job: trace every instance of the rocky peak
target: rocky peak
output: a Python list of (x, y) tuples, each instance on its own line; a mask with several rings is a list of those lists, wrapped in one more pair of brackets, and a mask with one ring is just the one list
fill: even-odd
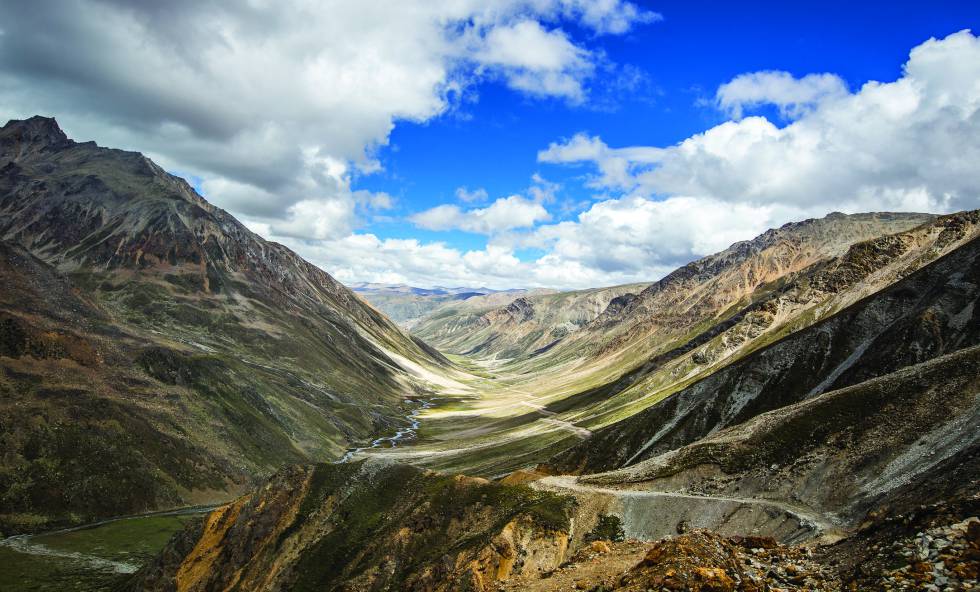
[(34, 116), (24, 120), (10, 120), (0, 131), (0, 146), (4, 155), (9, 155), (15, 160), (27, 153), (50, 149), (62, 148), (73, 144), (53, 117)]
[(504, 314), (508, 316), (515, 322), (523, 322), (528, 320), (534, 316), (534, 307), (531, 301), (525, 297), (521, 297), (516, 299), (503, 309)]

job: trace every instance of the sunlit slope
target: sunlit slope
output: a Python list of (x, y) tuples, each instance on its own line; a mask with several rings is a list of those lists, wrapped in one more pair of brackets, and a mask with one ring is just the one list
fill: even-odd
[[(583, 342), (583, 349), (600, 353), (562, 359), (571, 346), (563, 343), (561, 355), (547, 354), (509, 363), (471, 363), (474, 373), (483, 375), (473, 389), (481, 395), (426, 414), (422, 435), (430, 439), (412, 451), (401, 452), (434, 467), (456, 468), (494, 474), (539, 461), (589, 437), (588, 433), (624, 420), (702, 380), (758, 350), (805, 329), (894, 284), (937, 259), (970, 242), (977, 234), (978, 213), (968, 212), (933, 219), (902, 232), (882, 235), (847, 247), (837, 256), (826, 256), (759, 286), (733, 304), (692, 309), (691, 314), (666, 315), (660, 330), (638, 341), (633, 347), (617, 351)], [(739, 257), (720, 267), (705, 281), (727, 285), (781, 252), (809, 253), (807, 262), (817, 257), (804, 240), (773, 240), (771, 231), (762, 237), (770, 246), (753, 257)], [(853, 217), (862, 227), (879, 218), (908, 226), (916, 216), (867, 215)], [(673, 291), (679, 302), (688, 302), (676, 287), (662, 286), (659, 293)], [(822, 222), (838, 226), (851, 217), (832, 216)], [(694, 287), (705, 294), (697, 302), (715, 302), (697, 282)], [(800, 224), (790, 228), (798, 236)]]

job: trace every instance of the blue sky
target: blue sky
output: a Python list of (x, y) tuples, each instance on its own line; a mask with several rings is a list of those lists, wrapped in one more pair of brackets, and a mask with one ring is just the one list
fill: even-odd
[[(484, 248), (487, 236), (459, 231), (434, 232), (419, 228), (403, 218), (416, 211), (454, 201), (456, 188), (485, 189), (490, 199), (524, 192), (535, 172), (562, 186), (561, 197), (590, 204), (593, 192), (581, 186), (588, 167), (536, 163), (537, 152), (554, 140), (583, 131), (598, 134), (611, 145), (671, 145), (727, 119), (712, 103), (716, 87), (742, 73), (763, 70), (783, 70), (800, 77), (813, 72), (832, 72), (842, 77), (852, 89), (869, 80), (891, 81), (899, 77), (909, 49), (931, 37), (944, 37), (968, 27), (980, 31), (980, 4), (968, 2), (904, 2), (882, 3), (825, 2), (818, 5), (788, 2), (645, 2), (641, 5), (663, 14), (663, 21), (642, 26), (622, 37), (603, 38), (596, 43), (614, 63), (636, 67), (644, 78), (635, 90), (604, 98), (601, 105), (571, 105), (560, 99), (528, 98), (492, 82), (481, 85), (457, 111), (421, 124), (403, 123), (396, 126), (387, 145), (377, 152), (385, 170), (358, 178), (355, 187), (386, 192), (397, 198), (391, 221), (368, 222), (364, 228), (381, 236), (443, 241), (462, 249)], [(573, 218), (582, 208), (554, 213), (555, 220)], [(781, 120), (775, 108), (760, 110), (776, 121)], [(620, 74), (611, 71), (599, 77), (612, 78)]]
[(977, 172), (980, 78), (980, 41), (966, 30), (980, 31), (980, 5), (973, 2), (587, 2), (583, 0), (494, 0), (487, 2), (316, 2), (179, 4), (165, 11), (106, 0), (74, 0), (53, 11), (3, 6), (0, 20), (0, 108), (10, 117), (48, 113), (76, 138), (145, 152), (169, 169), (192, 179), (209, 200), (231, 211), (258, 233), (288, 245), (344, 281), (389, 281), (415, 284), (580, 287), (656, 279), (680, 264), (791, 220), (841, 211), (880, 209), (945, 211), (980, 206)]

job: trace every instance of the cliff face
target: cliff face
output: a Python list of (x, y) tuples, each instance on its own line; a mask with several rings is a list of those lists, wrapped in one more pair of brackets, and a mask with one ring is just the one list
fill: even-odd
[(7, 532), (198, 502), (227, 499), (287, 463), (334, 459), (350, 446), (405, 424), (405, 397), (417, 396), (429, 387), (416, 368), (440, 372), (447, 363), (438, 353), (416, 341), (328, 275), (283, 246), (263, 240), (142, 155), (71, 141), (50, 118), (10, 122), (0, 130), (0, 291), (0, 416), (4, 454), (0, 462), (0, 528)]
[(128, 589), (193, 591), (235, 589), (255, 591), (274, 590), (394, 590), (417, 591), (494, 590), (496, 582), (520, 575), (553, 570), (565, 560), (570, 529), (568, 500), (557, 495), (460, 476), (442, 475), (403, 465), (362, 463), (295, 467), (278, 472), (266, 485), (219, 509), (174, 539), (157, 561), (136, 574)]

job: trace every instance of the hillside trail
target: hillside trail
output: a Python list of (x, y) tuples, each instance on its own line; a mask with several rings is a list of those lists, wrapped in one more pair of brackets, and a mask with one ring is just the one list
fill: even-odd
[(584, 506), (592, 506), (594, 514), (609, 510), (621, 519), (627, 536), (644, 540), (650, 540), (677, 533), (678, 524), (689, 523), (693, 527), (706, 528), (734, 534), (762, 534), (776, 538), (785, 543), (814, 539), (825, 535), (832, 536), (840, 529), (840, 525), (810, 509), (780, 500), (757, 498), (694, 494), (678, 492), (636, 489), (634, 485), (612, 486), (600, 486), (580, 482), (576, 475), (546, 476), (530, 484), (537, 489), (572, 495)]
[(579, 482), (576, 475), (556, 475), (543, 478), (536, 482), (537, 487), (558, 490), (565, 490), (574, 493), (592, 493), (611, 496), (623, 499), (627, 498), (641, 500), (673, 499), (699, 501), (714, 501), (757, 506), (778, 510), (799, 519), (801, 524), (810, 525), (819, 533), (828, 532), (839, 528), (838, 524), (805, 507), (780, 500), (750, 497), (737, 497), (718, 495), (703, 495), (670, 491), (645, 490), (628, 488), (604, 487)]

